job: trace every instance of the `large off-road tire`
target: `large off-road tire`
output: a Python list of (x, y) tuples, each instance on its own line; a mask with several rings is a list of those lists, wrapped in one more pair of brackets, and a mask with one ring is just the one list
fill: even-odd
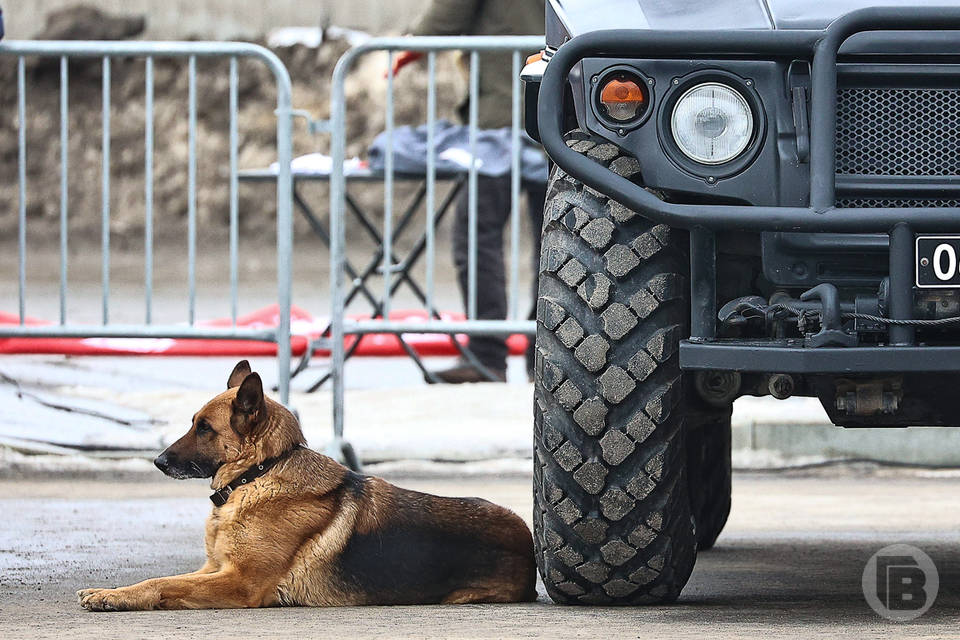
[(695, 523), (698, 551), (712, 549), (726, 522), (731, 508), (731, 478), (732, 474), (731, 453), (731, 408), (715, 409), (692, 415), (687, 415), (685, 429), (685, 445), (687, 450), (690, 499)]
[[(687, 485), (682, 412), (683, 384), (678, 363), (677, 344), (688, 323), (687, 234), (661, 225), (656, 225), (555, 169), (548, 189), (541, 254), (536, 353), (534, 480), (534, 536), (539, 569), (550, 596), (559, 603), (628, 605), (676, 600), (692, 570), (697, 549)], [(570, 139), (569, 146), (628, 178), (637, 173), (639, 165), (613, 145)]]

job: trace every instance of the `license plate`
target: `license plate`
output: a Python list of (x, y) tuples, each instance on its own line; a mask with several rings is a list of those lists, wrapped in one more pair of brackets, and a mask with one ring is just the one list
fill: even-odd
[(916, 237), (916, 285), (921, 288), (960, 288), (960, 236), (952, 235), (926, 236), (921, 235)]

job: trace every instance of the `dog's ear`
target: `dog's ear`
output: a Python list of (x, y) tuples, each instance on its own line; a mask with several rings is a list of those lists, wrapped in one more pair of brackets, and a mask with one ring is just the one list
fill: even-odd
[(262, 383), (260, 376), (256, 373), (249, 373), (240, 385), (234, 403), (234, 407), (243, 414), (253, 414), (264, 405), (264, 397)]
[(246, 360), (242, 360), (237, 363), (228, 379), (227, 386), (228, 389), (240, 386), (243, 381), (251, 372), (251, 368), (249, 362)]

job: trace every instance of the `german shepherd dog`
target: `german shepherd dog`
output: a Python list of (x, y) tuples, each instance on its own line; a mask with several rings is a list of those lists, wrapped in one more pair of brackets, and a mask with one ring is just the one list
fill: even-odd
[(212, 477), (214, 507), (206, 525), (206, 563), (194, 573), (152, 579), (117, 589), (84, 589), (77, 593), (81, 606), (92, 611), (257, 607), (281, 605), (315, 606), (517, 602), (536, 599), (532, 535), (522, 519), (509, 510), (478, 498), (447, 498), (401, 489), (379, 478), (357, 475), (332, 459), (308, 449), (296, 418), (282, 405), (264, 396), (261, 378), (242, 360), (228, 378), (228, 390), (216, 396), (194, 415), (190, 430), (155, 459), (155, 465), (173, 478)]

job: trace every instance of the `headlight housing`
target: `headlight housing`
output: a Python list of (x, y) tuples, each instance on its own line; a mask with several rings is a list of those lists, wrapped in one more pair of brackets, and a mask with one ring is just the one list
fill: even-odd
[(704, 165), (721, 165), (736, 159), (747, 149), (753, 139), (755, 128), (754, 116), (747, 99), (738, 91), (728, 85), (717, 82), (704, 82), (688, 88), (675, 103), (670, 119), (670, 126), (673, 139), (680, 151), (691, 160)]
[(600, 89), (599, 102), (606, 117), (618, 124), (626, 124), (640, 119), (646, 110), (648, 101), (644, 82), (635, 76), (623, 73), (609, 74), (604, 80)]
[(622, 136), (644, 124), (653, 112), (654, 102), (653, 81), (638, 70), (628, 65), (617, 65), (605, 69), (601, 72), (592, 76), (590, 97), (593, 107), (592, 112), (602, 126), (617, 133)]

